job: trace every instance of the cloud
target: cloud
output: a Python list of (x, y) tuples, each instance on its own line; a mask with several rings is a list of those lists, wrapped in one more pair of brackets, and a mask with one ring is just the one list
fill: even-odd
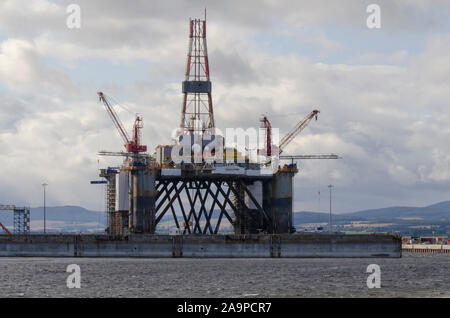
[[(216, 123), (223, 130), (228, 127), (258, 127), (260, 114), (267, 113), (274, 127), (279, 127), (282, 136), (314, 108), (320, 109), (319, 121), (313, 121), (285, 151), (291, 154), (339, 154), (344, 158), (336, 161), (306, 161), (300, 163), (301, 171), (296, 178), (295, 205), (298, 210), (315, 209), (318, 190), (332, 182), (336, 187), (336, 210), (343, 211), (394, 204), (425, 204), (447, 199), (450, 188), (450, 130), (450, 116), (448, 112), (450, 60), (448, 54), (450, 41), (447, 29), (439, 23), (449, 7), (445, 1), (380, 1), (384, 32), (398, 33), (397, 41), (402, 41), (402, 32), (427, 34), (423, 53), (406, 48), (390, 53), (382, 50), (360, 55), (358, 48), (345, 46), (324, 29), (335, 28), (350, 35), (364, 29), (365, 3), (360, 1), (326, 2), (291, 2), (287, 5), (272, 1), (248, 1), (239, 3), (232, 1), (208, 1), (208, 46), (210, 55)], [(0, 5), (0, 34), (5, 35), (0, 45), (0, 148), (1, 177), (0, 202), (41, 205), (41, 182), (49, 182), (49, 204), (77, 204), (97, 209), (103, 200), (100, 189), (93, 189), (88, 182), (97, 178), (98, 167), (118, 164), (121, 160), (96, 157), (97, 150), (122, 150), (122, 142), (95, 95), (99, 89), (125, 103), (130, 111), (117, 109), (126, 127), (131, 129), (135, 111), (144, 116), (144, 142), (152, 149), (158, 144), (170, 143), (170, 132), (179, 125), (181, 106), (181, 90), (187, 46), (187, 17), (201, 15), (204, 2), (170, 1), (137, 1), (131, 6), (119, 1), (79, 1), (82, 11), (82, 29), (68, 30), (65, 25), (67, 1), (39, 1), (3, 1)], [(102, 72), (96, 61), (126, 69), (129, 63), (141, 64), (147, 77), (129, 83)], [(305, 43), (317, 47), (338, 62), (323, 61), (305, 48)], [(353, 53), (352, 63), (338, 57), (342, 51)], [(300, 27), (312, 30), (308, 39), (304, 34), (296, 35)], [(76, 73), (81, 65), (93, 66), (88, 72)], [(292, 46), (291, 50), (279, 49), (284, 46)], [(270, 35), (271, 41), (265, 42), (265, 35)]]
[[(185, 26), (189, 16), (197, 16), (202, 12), (205, 2), (180, 0), (170, 1), (134, 1), (132, 6), (124, 6), (121, 0), (77, 1), (81, 8), (82, 28), (78, 30), (68, 29), (65, 24), (68, 14), (65, 9), (74, 1), (64, 0), (56, 2), (45, 0), (4, 0), (0, 5), (0, 32), (18, 38), (35, 40), (39, 50), (47, 56), (69, 59), (76, 59), (90, 57), (100, 57), (116, 60), (138, 58), (151, 59), (162, 55), (171, 54), (173, 47), (186, 40)], [(288, 29), (288, 32), (298, 32), (298, 28), (309, 27), (353, 28), (359, 30), (367, 30), (365, 22), (367, 16), (366, 7), (370, 2), (354, 0), (335, 2), (321, 0), (307, 3), (301, 2), (282, 2), (270, 0), (252, 0), (244, 2), (234, 1), (207, 1), (209, 21), (209, 29), (220, 31), (210, 33), (210, 37), (225, 36), (224, 27), (235, 37), (257, 33), (269, 34)], [(445, 21), (450, 9), (450, 5), (445, 1), (432, 1), (378, 0), (382, 12), (383, 30), (406, 32), (413, 30), (421, 33), (440, 28)], [(313, 41), (325, 49), (339, 48), (341, 44), (319, 33)]]
[(61, 95), (64, 94), (62, 88), (67, 90), (67, 92), (73, 92), (74, 86), (69, 77), (65, 72), (57, 68), (49, 66), (46, 62), (44, 57), (39, 54), (33, 43), (25, 40), (17, 39), (9, 39), (2, 42), (0, 48), (0, 80), (12, 90), (32, 90), (43, 89), (48, 91), (57, 92)]

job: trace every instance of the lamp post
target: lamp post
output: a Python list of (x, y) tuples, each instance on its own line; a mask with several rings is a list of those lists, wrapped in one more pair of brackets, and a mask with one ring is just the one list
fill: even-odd
[(328, 185), (328, 187), (330, 190), (330, 201), (329, 218), (329, 233), (333, 232), (332, 231), (332, 191), (333, 185), (329, 184), (331, 185)]
[(43, 189), (44, 199), (44, 234), (46, 234), (46, 186), (48, 186), (47, 182), (42, 184)]

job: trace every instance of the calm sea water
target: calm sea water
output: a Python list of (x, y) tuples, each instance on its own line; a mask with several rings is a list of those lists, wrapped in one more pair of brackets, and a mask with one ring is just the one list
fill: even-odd
[[(400, 259), (128, 259), (46, 258), (0, 258), (0, 297), (242, 297), (450, 297), (450, 254), (411, 254), (407, 253)], [(366, 283), (368, 275), (365, 270), (369, 264), (378, 264), (381, 269), (381, 289), (368, 289)], [(81, 289), (69, 289), (66, 285), (66, 280), (69, 274), (66, 270), (68, 264), (78, 264), (81, 269)]]

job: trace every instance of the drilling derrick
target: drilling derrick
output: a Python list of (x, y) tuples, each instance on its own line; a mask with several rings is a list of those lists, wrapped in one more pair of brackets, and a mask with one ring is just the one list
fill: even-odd
[(211, 93), (211, 86), (207, 48), (206, 35), (206, 17), (205, 20), (195, 19), (190, 19), (189, 43), (185, 79), (182, 84), (183, 101), (180, 127), (183, 134), (207, 134), (214, 135), (213, 129), (215, 126), (213, 112), (213, 107)]

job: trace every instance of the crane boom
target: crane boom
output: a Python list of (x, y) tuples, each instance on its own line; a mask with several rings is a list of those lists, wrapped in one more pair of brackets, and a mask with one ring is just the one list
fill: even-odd
[[(17, 211), (15, 210), (17, 209), (26, 209), (24, 208), (18, 208), (14, 205), (6, 205), (0, 204), (0, 211), (7, 210)], [(0, 226), (8, 235), (12, 235), (12, 234), (0, 221)]]
[[(135, 156), (135, 154), (127, 152), (122, 152), (124, 151), (119, 152), (105, 151), (101, 150), (103, 151), (99, 151), (98, 154), (100, 156), (119, 156), (128, 157)], [(146, 157), (146, 155), (144, 154), (138, 154), (137, 157)]]
[(12, 235), (12, 234), (0, 221), (0, 226), (8, 235)]
[(303, 130), (314, 117), (317, 120), (318, 113), (321, 111), (317, 110), (313, 110), (311, 113), (302, 120), (287, 134), (281, 139), (279, 147), (279, 154), (281, 154), (284, 149), (295, 137), (295, 136)]
[(332, 154), (328, 155), (284, 155), (279, 157), (280, 160), (286, 160), (305, 159), (342, 159), (338, 155)]
[(120, 135), (126, 144), (130, 142), (130, 139), (126, 131), (123, 126), (122, 121), (121, 123), (120, 119), (110, 104), (109, 101), (103, 93), (104, 92), (98, 92), (100, 102), (101, 100), (105, 106), (106, 109), (108, 114), (112, 120)]

